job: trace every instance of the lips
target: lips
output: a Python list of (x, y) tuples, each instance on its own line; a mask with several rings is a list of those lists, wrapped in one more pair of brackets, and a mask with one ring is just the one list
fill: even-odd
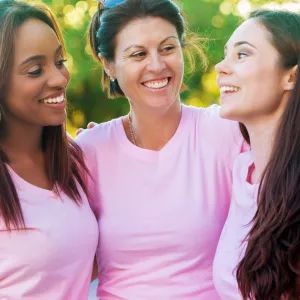
[(142, 83), (142, 85), (146, 86), (147, 88), (156, 89), (156, 90), (161, 89), (167, 86), (171, 79), (171, 77), (164, 77), (166, 78), (162, 78), (148, 81)]
[(62, 103), (65, 99), (65, 98), (64, 94), (61, 94), (60, 96), (53, 98), (48, 98), (40, 100), (40, 102), (45, 103), (51, 104), (54, 103), (52, 104)]
[(65, 88), (62, 88), (51, 94), (46, 95), (45, 97), (40, 99), (39, 102), (46, 103), (60, 103), (64, 101), (65, 100), (66, 90)]
[(220, 91), (223, 95), (223, 93), (227, 93), (230, 92), (230, 93), (239, 91), (240, 89), (240, 88), (236, 86), (232, 86), (226, 85), (227, 86), (222, 86), (220, 87)]

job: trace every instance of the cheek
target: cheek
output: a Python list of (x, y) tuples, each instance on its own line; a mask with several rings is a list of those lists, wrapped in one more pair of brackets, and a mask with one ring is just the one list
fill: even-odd
[(280, 105), (283, 94), (283, 91), (281, 87), (280, 77), (276, 75), (276, 70), (273, 68), (259, 68), (259, 72), (251, 72), (249, 69), (247, 80), (244, 84), (246, 88), (244, 89), (243, 94), (243, 100), (241, 103), (245, 110), (248, 110), (254, 114), (272, 113), (277, 110)]
[(61, 74), (66, 78), (68, 83), (69, 83), (70, 79), (70, 73), (68, 69), (66, 68), (68, 67), (64, 67), (61, 71)]
[(39, 78), (30, 78), (22, 76), (13, 78), (10, 83), (6, 92), (4, 103), (3, 107), (7, 113), (17, 116), (22, 117), (26, 115), (29, 116), (33, 116), (38, 113), (39, 105), (38, 101), (40, 98), (43, 87), (44, 81)]
[(245, 86), (246, 88), (249, 87), (250, 89), (257, 90), (263, 89), (265, 87), (276, 86), (278, 83), (278, 77), (276, 74), (276, 70), (275, 70), (273, 65), (265, 65), (262, 63), (258, 64), (245, 64), (239, 69), (238, 74), (239, 74), (242, 81), (241, 84)]
[(177, 66), (176, 68), (177, 74), (176, 74), (180, 80), (183, 78), (184, 72), (184, 65), (183, 61), (179, 63), (177, 61)]
[(275, 75), (275, 69), (267, 66), (263, 67), (257, 64), (245, 64), (240, 66), (238, 70), (236, 70), (237, 78), (237, 82), (239, 86), (241, 86), (242, 91), (241, 98), (242, 101), (240, 103), (247, 106), (260, 106), (261, 102), (274, 95), (274, 91), (278, 90), (278, 79)]
[(174, 91), (176, 94), (180, 92), (181, 89), (183, 84), (184, 74), (184, 62), (182, 58), (182, 61), (177, 61), (176, 74), (176, 81), (178, 85), (178, 88), (176, 88), (176, 91)]
[(118, 81), (118, 83), (120, 87), (123, 92), (126, 95), (130, 94), (130, 91), (134, 88), (133, 84), (134, 80), (134, 75), (132, 74), (133, 72), (129, 73), (124, 73), (117, 75)]
[(115, 70), (116, 77), (121, 88), (125, 94), (129, 94), (131, 90), (135, 88), (136, 84), (140, 83), (139, 82), (139, 79), (141, 75), (141, 67), (137, 64), (133, 64), (127, 65), (118, 65)]
[(12, 105), (15, 106), (24, 105), (28, 105), (28, 101), (37, 101), (39, 100), (39, 96), (42, 90), (44, 83), (44, 81), (40, 78), (33, 78), (23, 77), (21, 78), (17, 78), (11, 81), (11, 83), (7, 91), (6, 97), (8, 105), (8, 106)]
[(181, 72), (183, 75), (184, 69), (184, 59), (183, 54), (182, 52), (178, 52), (177, 54), (170, 57), (168, 61), (168, 65), (174, 70), (178, 73), (180, 74)]

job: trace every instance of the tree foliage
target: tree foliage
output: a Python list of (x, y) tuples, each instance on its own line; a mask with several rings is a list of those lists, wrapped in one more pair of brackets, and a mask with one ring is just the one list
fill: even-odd
[[(77, 1), (73, 0), (46, 0), (45, 2), (54, 10), (59, 18), (66, 42), (68, 53), (68, 65), (72, 78), (68, 88), (69, 114), (68, 129), (72, 134), (76, 128), (84, 126), (90, 121), (102, 122), (127, 113), (129, 108), (126, 99), (109, 100), (101, 88), (101, 73), (100, 64), (92, 60), (87, 43), (86, 33), (91, 16), (95, 10), (97, 4), (96, 0)], [(206, 106), (218, 101), (218, 90), (215, 83), (214, 65), (222, 59), (224, 44), (249, 10), (265, 5), (272, 7), (287, 4), (287, 8), (296, 9), (300, 6), (299, 1), (290, 1), (278, 0), (274, 2), (262, 0), (181, 0), (180, 2), (187, 18), (191, 30), (207, 39), (206, 51), (209, 59), (209, 67), (204, 74), (201, 68), (201, 62), (196, 60), (196, 71), (192, 74), (187, 74), (184, 79), (190, 89), (181, 95), (184, 102), (198, 106)]]

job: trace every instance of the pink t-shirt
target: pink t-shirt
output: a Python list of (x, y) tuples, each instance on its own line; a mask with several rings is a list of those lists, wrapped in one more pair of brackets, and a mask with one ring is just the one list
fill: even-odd
[(222, 300), (243, 300), (239, 292), (236, 277), (236, 268), (245, 251), (246, 246), (246, 242), (243, 242), (251, 227), (251, 222), (257, 210), (257, 201), (258, 185), (248, 183), (247, 179), (249, 171), (253, 164), (252, 153), (249, 151), (240, 155), (235, 162), (233, 172), (233, 184), (232, 199), (228, 216), (222, 232), (215, 257), (213, 270), (214, 276), (214, 284)]
[(89, 185), (92, 196), (91, 206), (98, 218), (100, 237), (97, 253), (99, 269), (99, 286), (97, 291), (98, 299), (113, 300), (121, 299), (134, 300), (214, 300), (219, 298), (213, 285), (212, 272), (212, 264), (219, 237), (228, 212), (231, 194), (231, 173), (234, 160), (241, 151), (243, 140), (239, 133), (237, 123), (219, 118), (219, 107), (215, 105), (205, 109), (182, 105), (182, 117), (177, 131), (168, 143), (159, 152), (136, 147), (127, 139), (122, 122), (122, 117), (99, 125), (92, 129), (86, 131), (77, 138), (77, 142), (84, 150), (89, 168), (95, 180)]
[(61, 192), (61, 200), (53, 192), (32, 185), (21, 178), (9, 167), (8, 167), (17, 190), (25, 220), (26, 230), (7, 232), (4, 221), (0, 219), (0, 300), (83, 300), (88, 298), (93, 261), (98, 241), (98, 233), (97, 222), (90, 208), (86, 197), (82, 194), (83, 204), (79, 206), (72, 201), (67, 195)]

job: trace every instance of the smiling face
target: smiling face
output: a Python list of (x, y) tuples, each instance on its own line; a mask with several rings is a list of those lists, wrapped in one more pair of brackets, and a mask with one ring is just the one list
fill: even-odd
[(244, 123), (255, 120), (262, 117), (272, 117), (275, 115), (280, 116), (285, 107), (286, 103), (285, 99), (289, 90), (288, 80), (289, 70), (284, 70), (281, 64), (280, 56), (276, 49), (271, 42), (271, 34), (255, 19), (250, 19), (242, 24), (233, 34), (225, 47), (225, 59), (216, 66), (216, 70), (218, 74), (217, 82), (221, 92), (221, 109), (220, 113), (221, 117), (239, 121)]
[(122, 90), (133, 106), (157, 108), (168, 107), (179, 101), (179, 93), (182, 85), (184, 66), (182, 49), (176, 29), (172, 24), (160, 18), (148, 17), (130, 22), (124, 29), (120, 31), (116, 38), (115, 60), (112, 63), (104, 62), (106, 69), (108, 69), (109, 75), (117, 79)]
[(45, 23), (36, 19), (29, 19), (20, 26), (15, 33), (14, 40), (14, 47), (13, 62), (2, 105), (5, 117), (5, 121), (8, 125), (17, 122), (22, 125), (45, 126), (54, 126), (62, 124), (65, 120), (66, 116), (66, 112), (65, 89), (70, 79), (68, 71), (65, 66), (62, 52), (62, 48), (58, 39), (54, 31)]

